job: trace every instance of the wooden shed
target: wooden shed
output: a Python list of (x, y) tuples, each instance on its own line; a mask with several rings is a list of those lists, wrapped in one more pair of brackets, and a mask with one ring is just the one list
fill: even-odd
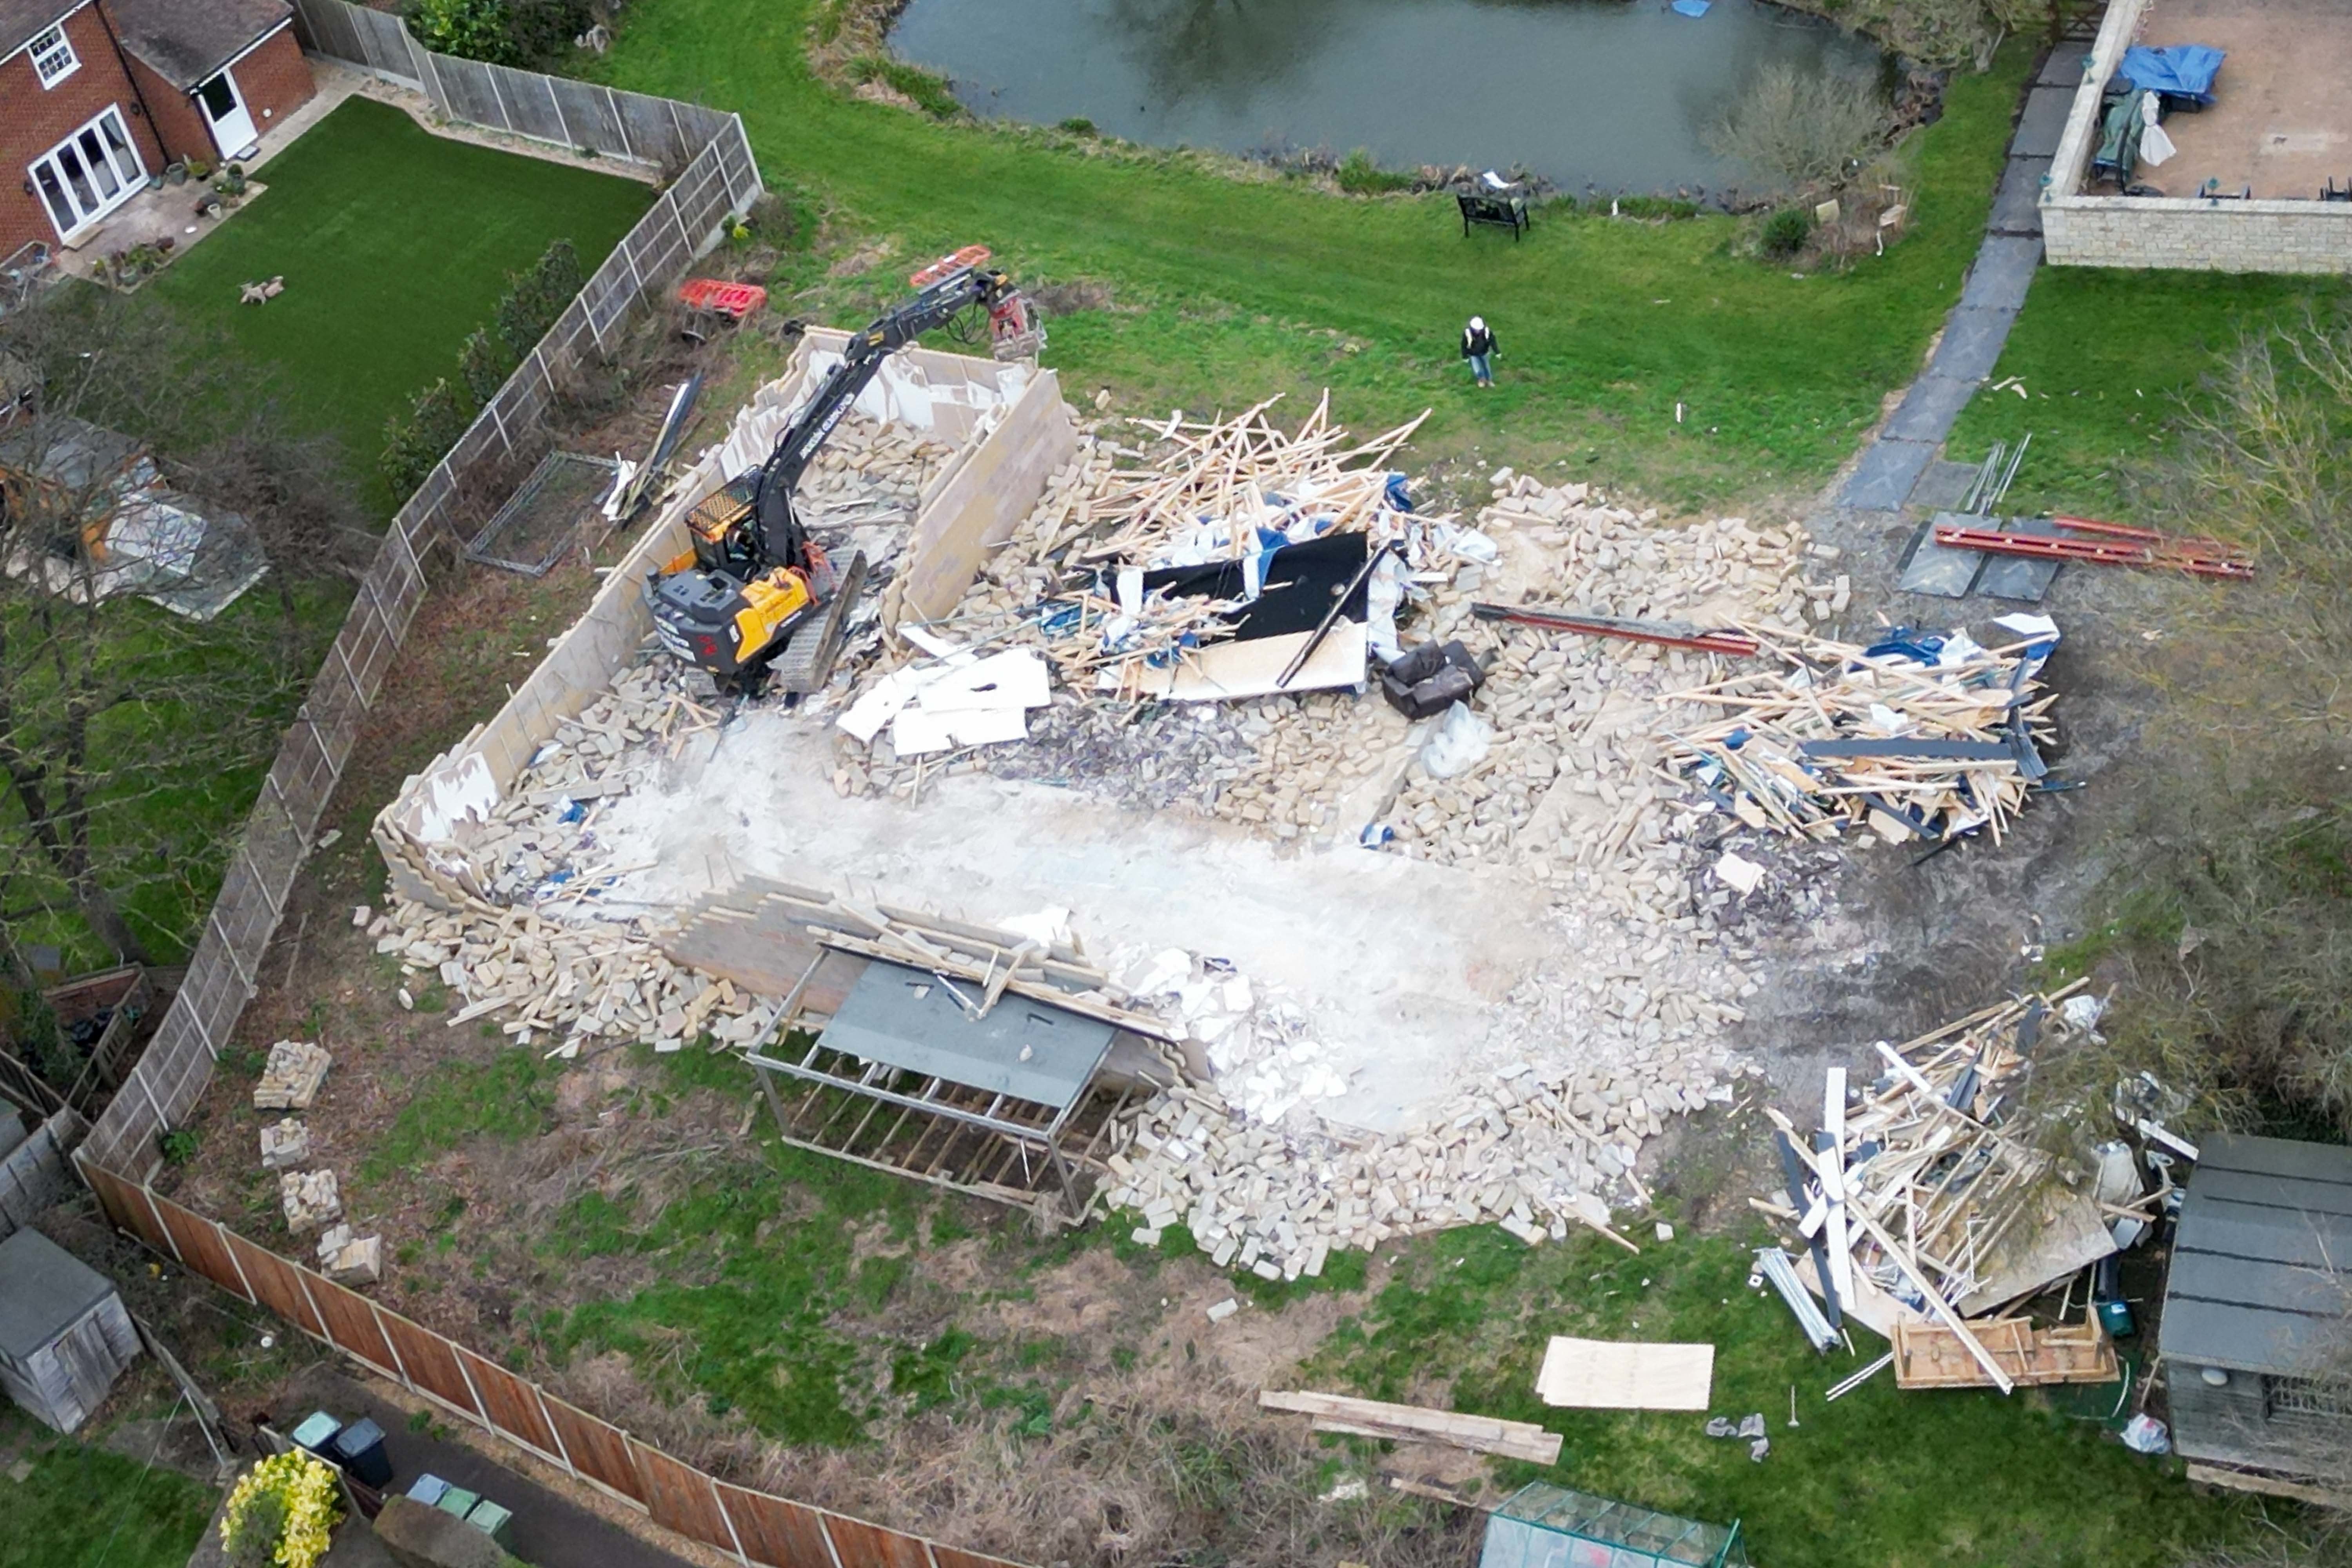
[(2165, 1295), (2159, 1345), (2168, 1377), (2173, 1442), (2198, 1479), (2298, 1495), (2314, 1485), (2331, 1491), (2352, 1484), (2352, 1148), (2224, 1133), (2204, 1141), (2184, 1199)]
[(140, 1352), (139, 1340), (125, 1306), (110, 1280), (29, 1227), (0, 1242), (0, 1385), (21, 1406), (58, 1431), (71, 1433), (97, 1408), (123, 1368)]

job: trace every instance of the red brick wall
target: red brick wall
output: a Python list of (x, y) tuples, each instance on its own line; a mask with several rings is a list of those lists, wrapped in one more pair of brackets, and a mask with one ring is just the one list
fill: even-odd
[(140, 110), (137, 97), (95, 5), (86, 5), (64, 23), (66, 33), (81, 65), (55, 87), (43, 89), (27, 54), (22, 52), (0, 66), (0, 256), (35, 239), (56, 243), (58, 236), (42, 201), (26, 189), (31, 162), (110, 105), (117, 106), (150, 174), (159, 171), (167, 161), (154, 131)]
[(259, 133), (266, 135), (283, 116), (312, 97), (315, 89), (310, 68), (290, 26), (277, 33), (231, 68), (231, 73)]
[(217, 156), (209, 129), (192, 98), (180, 92), (142, 60), (125, 56), (129, 68), (151, 112), (154, 128), (166, 153), (166, 163), (194, 155), (208, 164), (216, 163)]

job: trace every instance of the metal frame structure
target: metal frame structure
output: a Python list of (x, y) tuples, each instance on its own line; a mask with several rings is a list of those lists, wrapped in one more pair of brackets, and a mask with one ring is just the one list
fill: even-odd
[[(544, 576), (579, 540), (579, 524), (596, 508), (598, 497), (609, 489), (619, 469), (614, 459), (558, 450), (548, 453), (465, 548), (464, 556), (468, 561), (533, 577)], [(571, 506), (541, 557), (535, 562), (514, 559), (497, 552), (501, 535), (513, 529), (542, 494), (567, 469), (585, 470), (599, 476), (596, 487)]]
[[(1107, 1171), (1112, 1130), (1132, 1104), (1151, 1091), (1133, 1085), (1105, 1086), (1098, 1076), (1111, 1051), (1108, 1041), (1088, 1066), (1077, 1093), (1061, 1106), (950, 1076), (860, 1058), (827, 1043), (822, 1029), (811, 1030), (801, 1004), (826, 960), (856, 962), (859, 956), (827, 945), (807, 967), (768, 1036), (745, 1058), (757, 1073), (780, 1135), (787, 1144), (1035, 1212), (1066, 1225), (1078, 1224), (1092, 1200), (1084, 1177)], [(790, 1104), (777, 1089), (778, 1074), (806, 1089)], [(952, 976), (934, 975), (936, 982), (970, 1005)]]

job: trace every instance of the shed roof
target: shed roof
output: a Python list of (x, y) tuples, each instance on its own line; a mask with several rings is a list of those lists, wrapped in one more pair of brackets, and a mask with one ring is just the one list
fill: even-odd
[(0, 1355), (19, 1363), (26, 1361), (116, 1291), (113, 1283), (37, 1232), (28, 1228), (19, 1230), (0, 1244)]
[(115, 23), (124, 48), (181, 90), (192, 90), (260, 38), (288, 22), (293, 14), (289, 0), (108, 0), (108, 13)]
[(1113, 1026), (1020, 994), (1008, 994), (982, 1019), (967, 1016), (958, 991), (927, 971), (877, 960), (869, 963), (824, 1032), (822, 1044), (861, 1058), (1064, 1110), (1078, 1100), (1109, 1048)]
[(2330, 1339), (2352, 1331), (2352, 1148), (2267, 1138), (2217, 1134), (2203, 1142), (2185, 1197), (2168, 1279), (2161, 1333), (2163, 1354), (2171, 1361), (2255, 1373), (2305, 1373)]

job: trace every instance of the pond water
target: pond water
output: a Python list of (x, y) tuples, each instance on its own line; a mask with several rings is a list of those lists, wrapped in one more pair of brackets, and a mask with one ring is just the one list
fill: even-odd
[(1675, 13), (1664, 0), (910, 0), (889, 39), (899, 58), (948, 76), (961, 101), (976, 113), (1048, 124), (1076, 117), (1131, 142), (1250, 153), (1322, 148), (1342, 154), (1361, 147), (1385, 166), (1526, 167), (1570, 191), (1653, 193), (1690, 186), (1760, 188), (1766, 182), (1707, 149), (1706, 132), (1766, 61), (1784, 60), (1803, 71), (1877, 71), (1884, 57), (1871, 45), (1828, 24), (1750, 0), (1717, 0), (1697, 19)]

